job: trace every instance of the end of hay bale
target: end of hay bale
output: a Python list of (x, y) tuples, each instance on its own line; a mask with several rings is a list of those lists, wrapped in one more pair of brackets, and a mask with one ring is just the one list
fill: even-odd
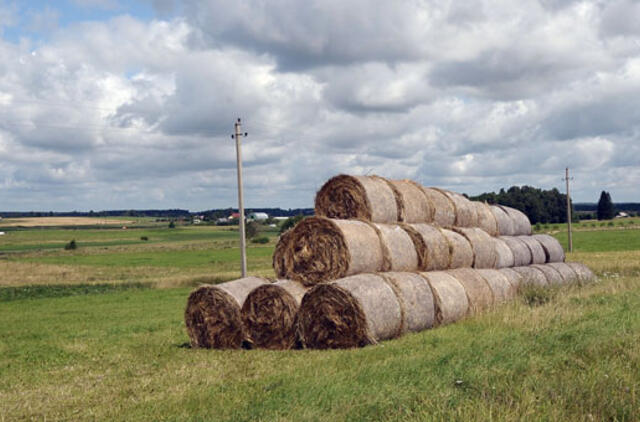
[(492, 237), (487, 234), (484, 230), (476, 227), (472, 228), (458, 227), (454, 227), (453, 230), (464, 236), (470, 242), (474, 255), (473, 268), (495, 268), (496, 262), (496, 257), (495, 244)]
[(346, 219), (358, 218), (370, 221), (372, 217), (371, 203), (364, 187), (357, 177), (346, 175), (338, 175), (328, 180), (316, 194), (315, 201), (315, 215), (331, 218)]
[(471, 244), (466, 237), (454, 231), (442, 228), (441, 231), (446, 239), (449, 247), (449, 260), (447, 268), (454, 269), (459, 268), (472, 267), (474, 260), (474, 253)]
[(513, 221), (514, 227), (514, 235), (523, 235), (527, 236), (532, 234), (532, 229), (530, 221), (528, 217), (521, 211), (517, 209), (507, 206), (499, 206), (510, 216)]
[(460, 282), (464, 288), (469, 302), (469, 309), (471, 313), (477, 313), (491, 306), (494, 302), (494, 295), (488, 284), (480, 274), (476, 270), (469, 268), (459, 268), (446, 271)]
[(571, 268), (575, 271), (578, 276), (578, 279), (581, 284), (586, 284), (592, 282), (596, 280), (596, 276), (585, 264), (577, 262), (567, 262), (567, 265), (571, 266)]
[(520, 266), (511, 268), (522, 276), (521, 286), (547, 287), (548, 283), (547, 278), (544, 273), (537, 268), (530, 266)]
[(469, 303), (465, 289), (457, 279), (443, 271), (420, 272), (420, 275), (428, 281), (433, 293), (435, 306), (435, 325), (443, 325), (455, 322), (465, 317), (469, 311)]
[(561, 245), (557, 239), (547, 234), (537, 234), (530, 237), (536, 240), (540, 243), (545, 253), (546, 263), (557, 262), (565, 262), (565, 254), (563, 249)]
[(402, 205), (399, 221), (407, 223), (429, 223), (433, 221), (434, 210), (431, 203), (420, 185), (410, 180), (390, 180), (389, 182), (394, 186), (401, 199), (400, 201)]
[(274, 252), (272, 258), (272, 265), (277, 278), (284, 278), (286, 275), (286, 262), (285, 264), (286, 255), (289, 243), (291, 237), (292, 229), (290, 229), (281, 234), (275, 247)]

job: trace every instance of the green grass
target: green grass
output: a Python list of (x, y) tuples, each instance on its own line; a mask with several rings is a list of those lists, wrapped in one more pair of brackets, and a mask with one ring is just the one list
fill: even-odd
[(81, 295), (98, 294), (128, 290), (143, 289), (151, 288), (150, 284), (146, 283), (122, 283), (120, 284), (85, 284), (63, 285), (31, 285), (12, 287), (0, 287), (0, 302), (7, 302), (16, 300), (71, 296)]
[[(640, 250), (640, 230), (634, 229), (621, 230), (586, 231), (576, 231), (572, 233), (574, 251), (583, 252), (627, 251), (636, 250)], [(567, 250), (568, 240), (568, 235), (566, 231), (554, 234), (559, 240), (565, 250)]]

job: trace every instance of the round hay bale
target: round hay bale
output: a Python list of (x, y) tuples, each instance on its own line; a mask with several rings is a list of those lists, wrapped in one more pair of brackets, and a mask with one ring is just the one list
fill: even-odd
[(520, 287), (523, 281), (523, 276), (512, 268), (502, 268), (498, 270), (505, 276), (515, 289), (517, 292)]
[(291, 349), (297, 342), (297, 314), (302, 298), (308, 289), (298, 282), (290, 280), (280, 280), (273, 283), (260, 285), (249, 293), (241, 309), (242, 319), (249, 340), (255, 347), (279, 350)]
[(552, 262), (552, 263), (545, 264), (555, 269), (559, 272), (562, 277), (564, 284), (570, 284), (577, 283), (579, 280), (578, 275), (574, 269), (570, 266), (563, 262)]
[(552, 286), (556, 286), (563, 285), (564, 281), (561, 274), (554, 268), (544, 264), (534, 264), (530, 266), (537, 269), (538, 269), (544, 274), (547, 280), (547, 286), (551, 287)]
[(391, 271), (414, 271), (418, 269), (418, 255), (411, 236), (401, 226), (397, 225), (375, 224), (379, 234), (382, 243), (389, 256)]
[(434, 209), (433, 220), (434, 223), (442, 227), (452, 227), (455, 223), (455, 206), (449, 197), (441, 191), (434, 188), (423, 187), (423, 191)]
[(496, 268), (502, 268), (513, 267), (515, 262), (515, 258), (513, 253), (511, 249), (504, 240), (498, 237), (493, 238), (496, 254)]
[(454, 205), (456, 218), (454, 225), (460, 227), (478, 227), (478, 218), (476, 208), (470, 200), (458, 193), (445, 190), (439, 190), (443, 193), (451, 200)]
[(595, 281), (596, 277), (594, 273), (585, 265), (581, 263), (575, 262), (570, 262), (566, 263), (575, 271), (578, 276), (579, 282), (583, 284), (589, 283)]
[(460, 282), (454, 277), (442, 271), (432, 271), (419, 273), (429, 282), (434, 297), (435, 309), (435, 325), (443, 325), (455, 322), (466, 316), (469, 311), (469, 302), (464, 288)]
[(293, 228), (286, 255), (285, 263), (286, 267), (286, 278), (300, 281), (306, 285), (312, 285), (319, 282), (333, 280), (354, 274), (369, 272), (384, 271), (390, 267), (388, 253), (384, 248), (377, 229), (374, 225), (356, 220), (335, 220), (322, 217), (310, 217), (303, 220)]
[(527, 245), (531, 253), (532, 259), (531, 264), (544, 264), (546, 261), (546, 256), (543, 248), (541, 244), (535, 239), (531, 236), (518, 236), (517, 238)]
[(545, 253), (546, 261), (544, 261), (548, 263), (553, 262), (565, 262), (565, 254), (563, 249), (559, 241), (555, 238), (547, 234), (537, 234), (532, 236), (536, 240), (540, 243)]
[(414, 241), (414, 245), (419, 258), (419, 269), (424, 271), (441, 270), (449, 268), (449, 245), (446, 239), (442, 233), (437, 227), (426, 224), (413, 224), (404, 226), (407, 232)]
[(514, 266), (526, 266), (532, 264), (532, 255), (531, 251), (527, 245), (517, 237), (507, 236), (501, 236), (499, 239), (503, 241), (508, 246), (512, 253), (514, 257)]
[(288, 244), (292, 231), (291, 229), (290, 229), (280, 235), (277, 243), (274, 250), (272, 261), (273, 268), (277, 278), (284, 278), (286, 273), (286, 266), (285, 262), (286, 252), (288, 248)]
[(240, 348), (242, 344), (248, 338), (242, 322), (241, 308), (248, 294), (257, 287), (266, 283), (265, 279), (254, 277), (249, 277), (214, 285), (207, 285), (196, 288), (189, 296), (185, 312), (185, 325), (193, 348), (217, 348), (221, 349), (234, 348)]
[(473, 250), (469, 241), (462, 235), (454, 231), (442, 228), (441, 231), (448, 242), (449, 250), (449, 260), (447, 268), (453, 269), (458, 268), (472, 267), (474, 258)]
[(317, 349), (327, 349), (361, 347), (400, 335), (403, 327), (401, 304), (389, 282), (379, 275), (373, 274), (360, 274), (327, 283), (319, 284), (307, 292), (303, 298), (298, 315), (301, 338), (306, 347)]
[(459, 268), (446, 271), (460, 282), (464, 288), (469, 302), (469, 308), (471, 313), (476, 313), (489, 307), (493, 304), (494, 300), (493, 294), (489, 286), (483, 277), (482, 278), (476, 270), (469, 268)]
[(521, 211), (511, 207), (505, 206), (500, 206), (511, 218), (513, 220), (514, 228), (514, 235), (531, 235), (532, 231), (531, 224), (529, 218)]
[(430, 328), (434, 325), (435, 315), (435, 308), (433, 294), (427, 281), (418, 274), (406, 272), (388, 272), (379, 274), (393, 284), (397, 296), (402, 306), (404, 323), (402, 332), (416, 332)]
[(317, 193), (315, 199), (315, 215), (339, 219), (361, 219), (378, 223), (394, 223), (399, 221), (398, 204), (396, 194), (389, 183), (383, 178), (375, 176), (359, 176), (339, 175), (328, 180)]
[(506, 211), (497, 205), (491, 205), (490, 209), (493, 215), (496, 220), (498, 228), (498, 234), (501, 236), (513, 236), (515, 233), (515, 229), (513, 220)]
[(498, 228), (497, 221), (488, 204), (484, 202), (476, 201), (471, 201), (476, 208), (477, 220), (477, 227), (481, 228), (491, 236), (497, 236), (499, 232), (498, 233)]
[(431, 203), (423, 191), (421, 187), (414, 182), (409, 180), (391, 180), (389, 181), (395, 188), (400, 196), (402, 204), (402, 213), (398, 220), (407, 223), (430, 223), (433, 221), (434, 209)]
[(484, 230), (477, 228), (472, 228), (454, 227), (453, 230), (464, 236), (470, 242), (474, 255), (473, 268), (495, 268), (496, 258), (495, 244), (492, 238)]
[(520, 266), (511, 268), (516, 272), (522, 276), (521, 286), (530, 286), (544, 287), (548, 286), (547, 278), (544, 273), (540, 270), (536, 268), (529, 266)]
[(494, 304), (503, 303), (514, 298), (516, 294), (516, 287), (512, 285), (504, 274), (498, 270), (492, 269), (478, 269), (477, 271), (480, 276), (484, 278), (493, 293), (494, 299)]

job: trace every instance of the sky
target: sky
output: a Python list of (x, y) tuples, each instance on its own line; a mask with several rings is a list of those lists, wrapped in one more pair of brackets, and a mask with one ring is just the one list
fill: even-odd
[(521, 184), (564, 191), (564, 168), (571, 168), (573, 202), (597, 202), (601, 190), (609, 191), (614, 202), (640, 201), (640, 4), (631, 0), (588, 1), (554, 0), (484, 1), (250, 0), (218, 1), (172, 0), (96, 0), (22, 1), (0, 0), (0, 211), (45, 211), (171, 208), (199, 210), (237, 205), (235, 145), (230, 136), (238, 116), (249, 136), (242, 140), (246, 207), (312, 207), (315, 193), (327, 179), (337, 174), (374, 174), (419, 182), (473, 195)]

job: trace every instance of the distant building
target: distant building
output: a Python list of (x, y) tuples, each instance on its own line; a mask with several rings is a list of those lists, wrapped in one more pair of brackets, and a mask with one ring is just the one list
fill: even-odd
[(274, 217), (273, 216), (274, 220), (279, 221), (284, 221), (289, 219), (289, 217), (283, 216), (276, 216), (278, 217)]
[(256, 221), (263, 221), (268, 219), (269, 217), (267, 213), (261, 212), (254, 212), (249, 215), (249, 219)]
[(625, 212), (620, 212), (614, 217), (617, 218), (624, 218), (629, 217), (629, 214)]
[(227, 224), (229, 223), (229, 219), (224, 217), (220, 218), (219, 217), (216, 221), (216, 224), (221, 225)]
[(231, 214), (228, 218), (229, 220), (238, 219), (239, 219), (240, 215), (238, 212), (235, 212)]

